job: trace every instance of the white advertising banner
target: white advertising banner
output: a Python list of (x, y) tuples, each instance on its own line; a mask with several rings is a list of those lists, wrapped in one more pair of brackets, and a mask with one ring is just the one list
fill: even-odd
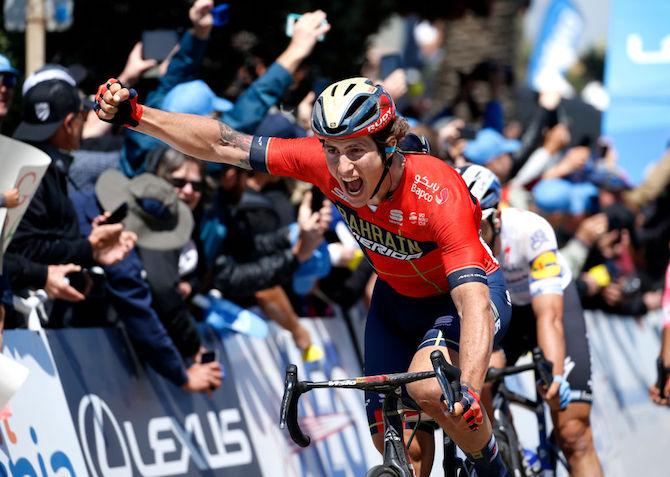
[(12, 331), (5, 332), (4, 348), (3, 353), (27, 367), (30, 371), (27, 380), (10, 401), (12, 415), (2, 421), (0, 428), (0, 476), (33, 476), (83, 477), (88, 475), (66, 399), (60, 381), (59, 375), (50, 351), (41, 332)]

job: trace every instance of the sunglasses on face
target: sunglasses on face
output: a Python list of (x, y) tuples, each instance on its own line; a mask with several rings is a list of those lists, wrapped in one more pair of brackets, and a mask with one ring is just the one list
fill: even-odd
[(204, 181), (190, 181), (183, 178), (177, 178), (173, 177), (169, 180), (173, 186), (180, 189), (185, 187), (189, 183), (194, 191), (202, 193), (205, 189), (205, 185)]
[(12, 88), (15, 87), (17, 81), (17, 77), (15, 75), (3, 73), (0, 73), (0, 84), (8, 88)]

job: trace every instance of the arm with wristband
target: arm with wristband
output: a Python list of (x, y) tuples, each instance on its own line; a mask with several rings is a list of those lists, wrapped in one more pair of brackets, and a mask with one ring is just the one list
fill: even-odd
[(241, 133), (214, 119), (190, 114), (170, 113), (141, 105), (138, 101), (138, 96), (136, 90), (124, 88), (116, 79), (111, 79), (97, 89), (95, 109), (99, 118), (110, 123), (132, 128), (137, 131), (157, 138), (186, 154), (204, 160), (229, 164), (250, 170), (249, 155), (252, 136)]
[(570, 385), (563, 376), (565, 355), (565, 345), (563, 325), (563, 296), (556, 294), (541, 294), (532, 298), (531, 305), (536, 318), (537, 342), (548, 360), (553, 363), (553, 381), (548, 389), (542, 389), (543, 398), (552, 406), (558, 404), (561, 410), (567, 408), (570, 398)]
[(459, 364), (462, 371), (461, 378), (461, 394), (460, 401), (455, 404), (453, 417), (462, 415), (471, 430), (475, 432), (484, 421), (483, 414), (483, 408), (480, 401), (480, 394), (490, 358), (493, 342), (494, 329), (489, 300), (488, 287), (485, 283), (470, 282), (458, 286), (450, 292), (461, 320)]
[[(226, 124), (208, 118), (192, 115), (164, 112), (139, 104), (136, 90), (125, 88), (117, 79), (111, 79), (100, 86), (96, 95), (96, 110), (99, 118), (107, 122), (132, 128), (137, 131), (159, 139), (186, 154), (197, 158), (214, 162), (226, 163), (250, 170), (249, 153), (251, 142), (251, 136), (240, 133)], [(277, 63), (289, 73), (295, 70), (302, 60), (311, 52), (318, 37), (328, 31), (329, 25), (323, 23), (325, 12), (318, 10), (302, 16), (296, 25), (297, 32), (302, 32), (299, 39), (294, 39), (284, 53), (277, 59)]]

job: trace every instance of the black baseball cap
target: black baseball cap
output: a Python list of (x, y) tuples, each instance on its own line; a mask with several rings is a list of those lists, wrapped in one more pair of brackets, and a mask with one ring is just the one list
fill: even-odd
[(41, 82), (28, 90), (23, 100), (23, 119), (14, 133), (13, 137), (20, 140), (34, 142), (40, 142), (49, 139), (58, 129), (63, 122), (68, 113), (74, 113), (82, 110), (82, 101), (76, 88), (65, 81), (54, 79)]

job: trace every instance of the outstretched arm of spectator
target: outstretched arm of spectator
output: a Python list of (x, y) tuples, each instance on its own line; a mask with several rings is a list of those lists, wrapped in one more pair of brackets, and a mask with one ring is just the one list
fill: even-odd
[(160, 104), (167, 93), (174, 87), (182, 83), (195, 79), (206, 52), (213, 23), (213, 18), (210, 12), (213, 6), (213, 0), (195, 0), (189, 11), (189, 19), (194, 27), (182, 36), (176, 53), (170, 58), (165, 74), (161, 76), (159, 83), (156, 89), (147, 96), (146, 105), (155, 106)]
[(559, 123), (546, 132), (542, 146), (533, 151), (527, 159), (523, 161), (523, 166), (518, 169), (516, 167), (521, 165), (521, 162), (515, 159), (515, 174), (513, 182), (518, 185), (524, 186), (540, 178), (545, 171), (559, 160), (558, 153), (570, 142), (570, 134), (568, 128), (563, 124)]
[(282, 65), (289, 73), (293, 74), (304, 59), (310, 55), (319, 37), (330, 31), (330, 24), (324, 23), (327, 15), (321, 9), (316, 11), (303, 14), (294, 25), (294, 30), (291, 42), (285, 51), (277, 58), (276, 62)]
[(565, 177), (583, 169), (590, 157), (590, 148), (583, 146), (578, 146), (570, 149), (558, 163), (545, 171), (542, 176), (543, 179), (551, 179)]
[(321, 211), (312, 213), (310, 206), (311, 194), (306, 194), (300, 207), (298, 220), (300, 224), (300, 231), (297, 241), (292, 248), (285, 248), (258, 258), (254, 261), (239, 263), (230, 255), (222, 255), (217, 258), (214, 270), (214, 286), (232, 296), (248, 296), (256, 291), (265, 289), (277, 284), (287, 276), (295, 272), (299, 264), (309, 259), (315, 249), (323, 239), (323, 235), (332, 220), (331, 207), (329, 202), (325, 201)]
[(142, 42), (137, 42), (129, 53), (124, 70), (119, 74), (118, 78), (120, 82), (129, 87), (135, 86), (142, 74), (158, 64), (156, 59), (144, 59), (142, 55), (143, 47)]
[(561, 99), (560, 94), (552, 92), (545, 92), (540, 95), (537, 108), (521, 139), (522, 143), (522, 147), (513, 157), (514, 161), (512, 175), (513, 176), (521, 169), (528, 160), (532, 154), (542, 142), (542, 136), (545, 129), (561, 124), (555, 124), (558, 114), (557, 110), (559, 107)]
[(608, 222), (606, 215), (603, 213), (599, 213), (584, 219), (580, 224), (575, 234), (560, 250), (561, 254), (568, 264), (573, 276), (578, 277), (587, 259), (591, 247), (607, 232)]
[(222, 255), (217, 258), (214, 269), (213, 287), (225, 292), (229, 296), (250, 296), (256, 291), (268, 288), (280, 283), (285, 277), (289, 276), (297, 270), (299, 261), (289, 248), (270, 255), (264, 256), (252, 262), (238, 263), (232, 256)]
[(222, 120), (233, 128), (242, 132), (253, 133), (265, 116), (270, 107), (275, 104), (293, 82), (292, 75), (297, 69), (301, 62), (311, 54), (319, 36), (329, 31), (330, 25), (321, 23), (326, 19), (326, 14), (320, 10), (302, 15), (295, 25), (292, 40), (286, 49), (267, 70), (265, 74), (252, 83), (249, 88), (242, 93), (236, 101), (233, 109), (222, 115)]

